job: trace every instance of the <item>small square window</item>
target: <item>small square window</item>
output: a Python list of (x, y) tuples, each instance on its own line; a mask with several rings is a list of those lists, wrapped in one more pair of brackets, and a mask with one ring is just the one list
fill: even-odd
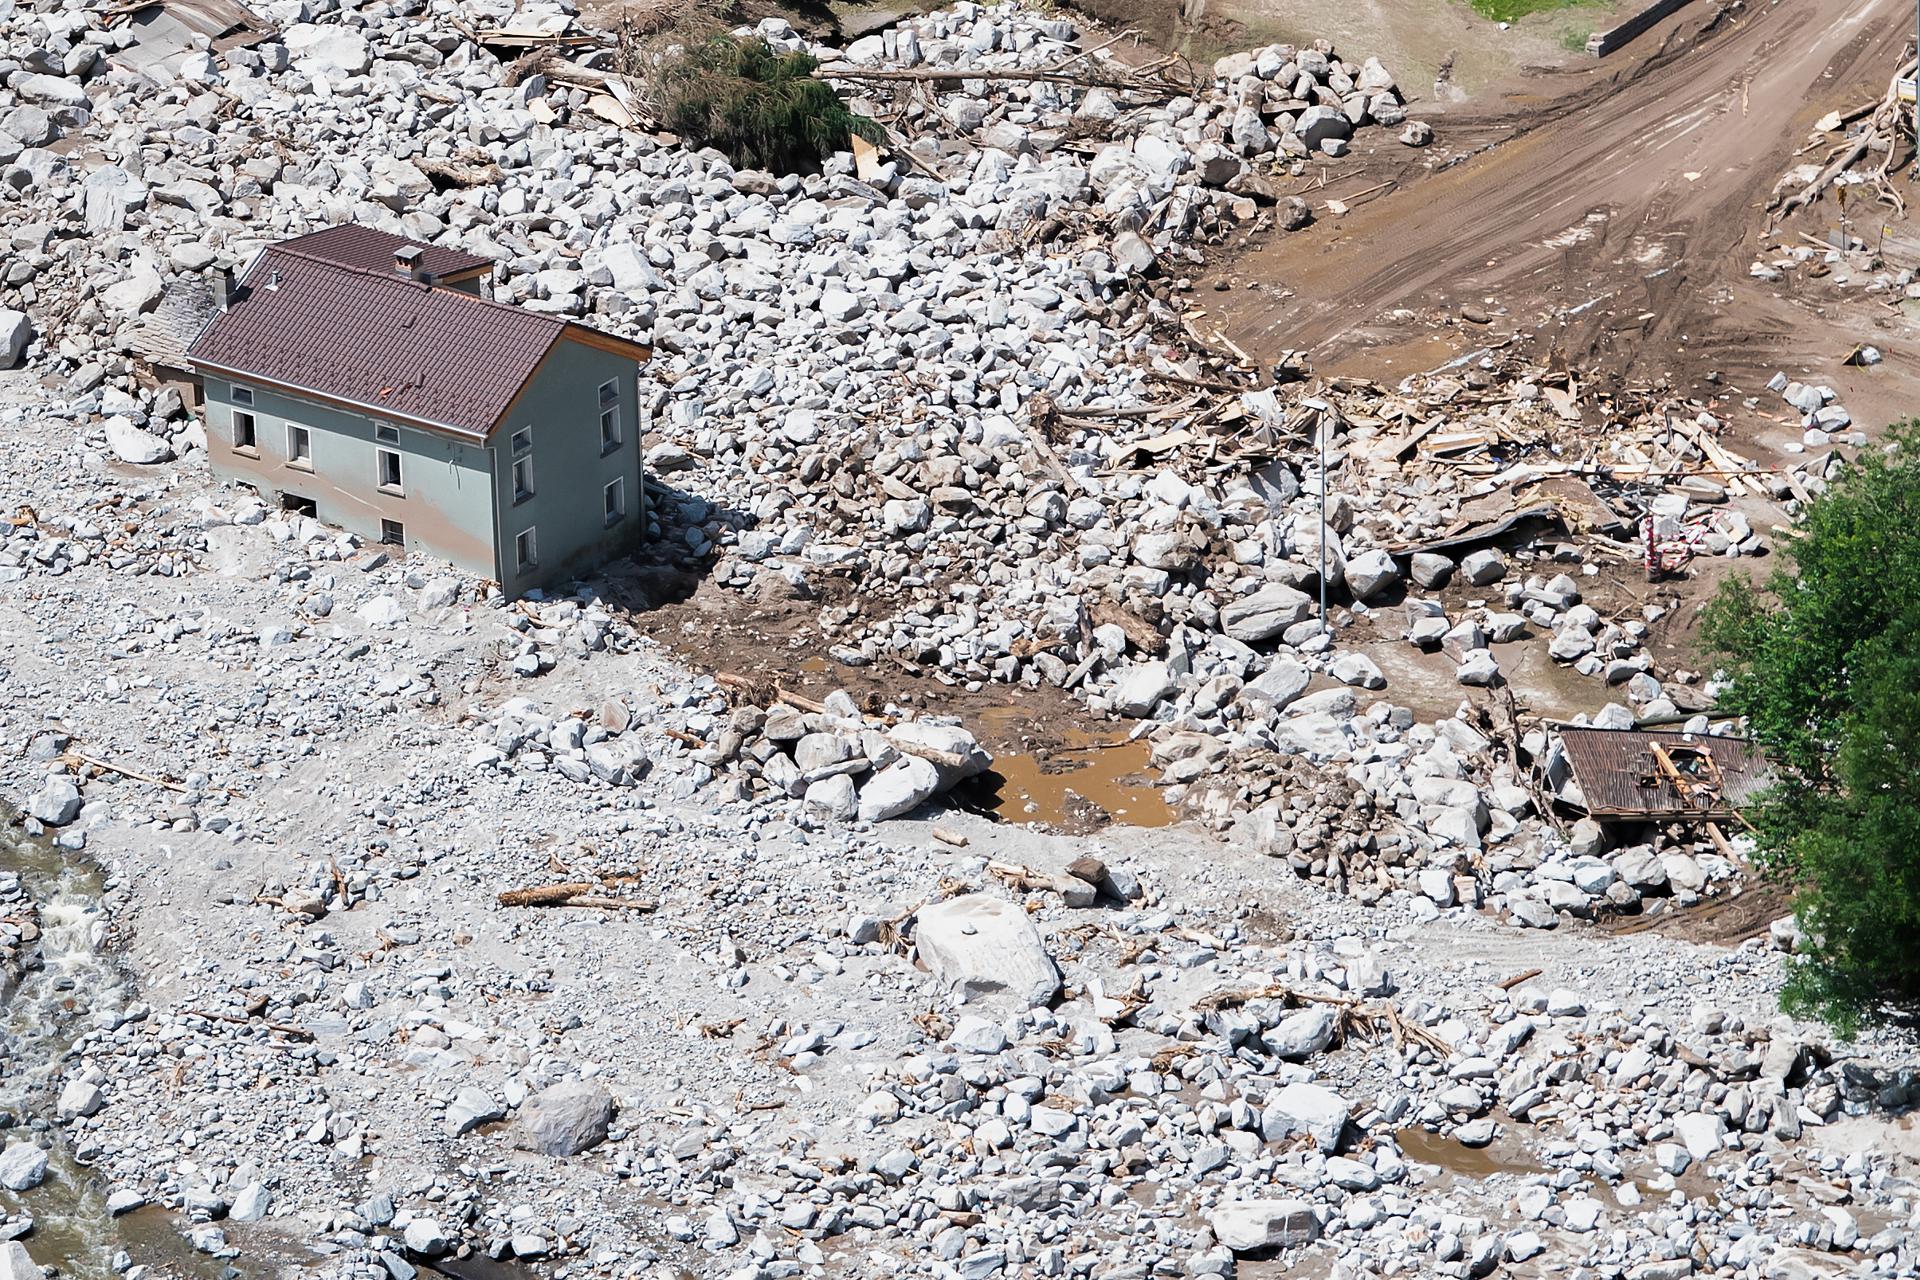
[(612, 405), (617, 405), (620, 399), (620, 393), (618, 380), (610, 380), (599, 387), (599, 403), (603, 408)]
[(600, 423), (603, 455), (611, 452), (619, 447), (623, 440), (619, 408), (615, 407), (601, 412)]
[(515, 432), (512, 436), (510, 444), (512, 453), (516, 455), (524, 453), (532, 449), (531, 428), (527, 427)]
[(386, 425), (376, 425), (376, 440), (380, 443), (395, 444), (399, 443), (399, 432), (397, 427)]
[(403, 488), (401, 465), (401, 456), (396, 450), (381, 449), (377, 451), (377, 483), (382, 490), (398, 492)]
[(249, 412), (234, 411), (232, 415), (233, 433), (233, 446), (236, 450), (257, 453), (257, 439), (256, 422), (253, 414)]
[(233, 384), (230, 389), (231, 400), (236, 404), (250, 406), (254, 405), (254, 391), (250, 388)]
[(524, 572), (537, 567), (536, 530), (532, 526), (516, 535), (516, 561), (518, 570)]
[(513, 499), (515, 504), (526, 501), (534, 496), (534, 492), (531, 471), (531, 456), (514, 461), (512, 469)]
[(310, 469), (312, 464), (310, 431), (306, 428), (290, 425), (288, 429), (288, 465)]
[(618, 478), (605, 486), (603, 497), (604, 516), (606, 524), (611, 525), (623, 520), (626, 512), (624, 485), (624, 478)]
[(404, 526), (402, 522), (386, 519), (381, 519), (381, 542), (385, 545), (404, 548), (405, 544), (405, 537)]

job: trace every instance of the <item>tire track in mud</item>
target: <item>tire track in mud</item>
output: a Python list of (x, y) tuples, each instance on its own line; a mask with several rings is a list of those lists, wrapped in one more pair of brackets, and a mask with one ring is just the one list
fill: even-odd
[(1328, 363), (1353, 343), (1387, 343), (1408, 332), (1403, 308), (1431, 323), (1466, 300), (1492, 299), (1507, 326), (1530, 329), (1568, 363), (1633, 379), (1734, 365), (1758, 368), (1797, 336), (1794, 320), (1779, 298), (1750, 289), (1746, 243), (1758, 236), (1764, 201), (1821, 113), (1882, 86), (1913, 13), (1905, 0), (1776, 0), (1766, 4), (1732, 3), (1671, 24), (1660, 42), (1633, 62), (1529, 80), (1483, 107), (1448, 114), (1444, 136), (1476, 154), (1365, 203), (1341, 219), (1267, 244), (1227, 265), (1234, 275), (1286, 286), (1287, 296), (1248, 292), (1220, 310), (1225, 333), (1259, 359), (1295, 346)]

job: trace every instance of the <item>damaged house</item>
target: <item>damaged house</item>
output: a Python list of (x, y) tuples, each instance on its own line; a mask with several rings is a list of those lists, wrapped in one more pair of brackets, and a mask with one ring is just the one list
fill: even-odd
[(483, 258), (348, 224), (276, 244), (259, 253), (237, 285), (217, 284), (214, 313), (186, 355), (204, 386), (209, 454), (215, 473), (255, 489), (264, 499), (391, 545), (420, 549), (517, 594), (577, 575), (633, 549), (644, 526), (638, 375), (650, 349), (572, 321), (490, 301), (480, 295), (492, 264)]

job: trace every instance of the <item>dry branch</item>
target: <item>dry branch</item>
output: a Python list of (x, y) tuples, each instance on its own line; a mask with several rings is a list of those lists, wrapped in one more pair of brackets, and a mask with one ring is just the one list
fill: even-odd
[(565, 882), (546, 886), (538, 886), (502, 891), (496, 896), (500, 905), (512, 907), (575, 907), (648, 912), (657, 909), (658, 903), (652, 900), (620, 898), (597, 893), (596, 886), (588, 882)]
[(1896, 71), (1866, 126), (1829, 153), (1828, 161), (1816, 177), (1801, 190), (1783, 199), (1776, 197), (1769, 224), (1774, 225), (1820, 198), (1842, 175), (1874, 149), (1886, 152), (1869, 183), (1878, 202), (1891, 205), (1898, 214), (1904, 214), (1904, 200), (1888, 182), (1900, 136), (1913, 126), (1900, 96), (1900, 80), (1914, 75), (1920, 62), (1910, 58)]
[[(187, 1009), (182, 1012), (188, 1016), (246, 1026), (255, 1025), (253, 1018), (234, 1014), (196, 1009)], [(313, 1033), (305, 1028), (288, 1024), (264, 1022), (258, 1025), (263, 1025), (272, 1031), (294, 1039), (309, 1041), (314, 1038)]]
[(125, 777), (129, 779), (154, 785), (178, 793), (186, 793), (188, 789), (184, 785), (160, 776), (143, 773), (109, 761), (75, 751), (66, 753), (63, 759), (70, 764), (84, 765)]
[(1238, 1006), (1254, 1000), (1279, 999), (1288, 1004), (1326, 1004), (1339, 1009), (1339, 1030), (1343, 1038), (1353, 1031), (1390, 1032), (1398, 1045), (1410, 1041), (1432, 1050), (1443, 1057), (1453, 1056), (1454, 1048), (1425, 1028), (1405, 1020), (1394, 1003), (1386, 1000), (1369, 1003), (1350, 997), (1299, 991), (1281, 984), (1250, 990), (1225, 990), (1212, 993), (1195, 1002), (1194, 1008), (1201, 1012)]

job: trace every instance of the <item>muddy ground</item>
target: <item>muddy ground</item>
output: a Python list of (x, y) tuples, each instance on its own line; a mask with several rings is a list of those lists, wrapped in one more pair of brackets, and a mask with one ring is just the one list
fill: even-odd
[[(1463, 100), (1525, 68), (1556, 66), (1586, 55), (1578, 52), (1592, 30), (1611, 26), (1617, 14), (1637, 7), (1600, 0), (1530, 15), (1506, 27), (1482, 16), (1463, 0), (1269, 0), (1068, 0), (1072, 8), (1088, 13), (1115, 30), (1134, 28), (1155, 44), (1206, 64), (1226, 52), (1277, 42), (1301, 44), (1324, 38), (1348, 53), (1377, 56), (1394, 71), (1413, 105), (1426, 109)], [(1444, 67), (1446, 85), (1435, 87)]]
[[(1874, 371), (1847, 370), (1840, 362), (1859, 340), (1896, 346), (1909, 318), (1876, 300), (1800, 299), (1750, 277), (1770, 191), (1794, 163), (1820, 115), (1880, 94), (1914, 14), (1903, 0), (1847, 0), (1834, 21), (1809, 24), (1804, 6), (1783, 2), (1694, 5), (1616, 58), (1521, 75), (1447, 117), (1441, 155), (1409, 162), (1403, 150), (1385, 148), (1313, 196), (1319, 220), (1313, 228), (1231, 257), (1204, 281), (1212, 324), (1260, 360), (1292, 347), (1309, 349), (1318, 369), (1390, 376), (1431, 366), (1508, 339), (1546, 360), (1622, 385), (1670, 385), (1714, 402), (1733, 422), (1736, 439), (1783, 441), (1789, 430), (1769, 400), (1755, 414), (1739, 407), (1777, 370), (1830, 382), (1865, 421), (1912, 402), (1919, 365), (1896, 356)], [(1887, 220), (1856, 207), (1852, 230), (1872, 243)], [(1839, 206), (1818, 208), (1806, 230), (1841, 221)], [(1325, 200), (1345, 196), (1353, 207), (1343, 216), (1327, 210)], [(1463, 319), (1463, 306), (1487, 312), (1487, 325)]]

